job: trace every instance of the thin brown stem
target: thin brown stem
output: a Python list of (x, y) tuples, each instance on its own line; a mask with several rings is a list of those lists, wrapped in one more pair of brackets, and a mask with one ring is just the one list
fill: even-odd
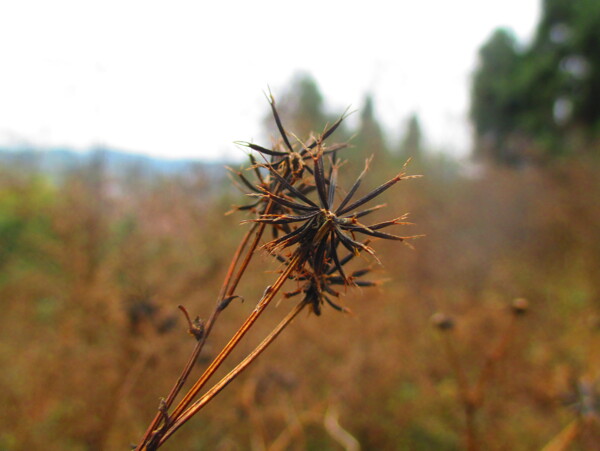
[(157, 445), (160, 446), (174, 433), (194, 415), (213, 399), (260, 355), (294, 319), (307, 304), (303, 302), (299, 302), (295, 307), (269, 334), (266, 338), (231, 371), (179, 416), (173, 424), (168, 429), (161, 438)]
[[(237, 287), (237, 286), (249, 264), (252, 258), (264, 231), (266, 224), (262, 223), (254, 223), (253, 230), (257, 227), (254, 239), (241, 265), (240, 266), (236, 275), (232, 283), (229, 277), (223, 287), (225, 288), (219, 298), (221, 300), (228, 296), (232, 295)], [(265, 211), (269, 212), (272, 205), (270, 201)], [(239, 260), (239, 258), (237, 258), (236, 265)]]
[(565, 426), (552, 440), (543, 447), (541, 451), (566, 451), (571, 447), (572, 443), (580, 434), (583, 428), (583, 424), (581, 418), (578, 417)]
[[(196, 344), (181, 374), (165, 400), (166, 409), (170, 408), (174, 400), (187, 380), (191, 371), (201, 352), (207, 339), (210, 334), (217, 319), (222, 311), (220, 307), (223, 300), (227, 296), (232, 295), (250, 262), (259, 243), (266, 225), (264, 224), (254, 223), (250, 229), (246, 233), (238, 246), (229, 266), (218, 296), (215, 308), (206, 323), (204, 335)], [(164, 416), (162, 412), (158, 411), (153, 420), (148, 427), (140, 443), (135, 451), (142, 451), (144, 445), (149, 439), (151, 435), (157, 428)], [(254, 239), (246, 253), (243, 261), (234, 278), (233, 274), (250, 239), (254, 233)], [(270, 200), (265, 209), (265, 214), (271, 210), (273, 204)], [(276, 191), (280, 189), (281, 184), (277, 184)]]
[(275, 296), (289, 276), (294, 271), (301, 260), (302, 254), (298, 251), (290, 261), (288, 266), (280, 275), (273, 285), (267, 288), (262, 298), (259, 302), (256, 307), (246, 320), (209, 366), (175, 408), (171, 416), (172, 420), (177, 420), (179, 416), (206, 383), (251, 327)]
[(469, 386), (465, 372), (460, 361), (460, 359), (454, 347), (450, 333), (446, 332), (443, 340), (447, 356), (450, 364), (456, 376), (460, 397), (462, 402), (465, 403), (469, 402)]
[(475, 419), (478, 408), (468, 383), (466, 373), (463, 368), (459, 357), (453, 345), (451, 334), (445, 332), (443, 341), (450, 364), (456, 376), (461, 403), (465, 414), (465, 449), (468, 451), (475, 451), (479, 449), (478, 445)]
[[(218, 298), (219, 302), (229, 294), (234, 290), (228, 290), (228, 286), (229, 284), (235, 268), (239, 261), (243, 251), (250, 239), (250, 238), (257, 228), (255, 222), (252, 226), (244, 236), (233, 257), (221, 288), (219, 292)], [(257, 245), (254, 245), (249, 248), (248, 254), (253, 254), (253, 253)], [(256, 233), (263, 233), (260, 230)]]
[(492, 378), (496, 364), (503, 358), (511, 342), (515, 335), (518, 319), (517, 315), (512, 315), (509, 323), (504, 332), (504, 333), (491, 353), (486, 357), (478, 379), (473, 392), (473, 396), (477, 403), (481, 403), (482, 402), (486, 386), (490, 379)]
[[(211, 317), (210, 329), (212, 329), (212, 324), (220, 312), (219, 306), (221, 301), (226, 297), (233, 295), (234, 292), (250, 262), (259, 243), (265, 228), (267, 224), (255, 222), (249, 232), (245, 236), (237, 251), (233, 258), (222, 286), (219, 296), (216, 310)], [(251, 235), (255, 230), (254, 239), (242, 263), (238, 269), (236, 276), (232, 279), (233, 272), (240, 259), (241, 252), (246, 245)], [(269, 214), (274, 205), (272, 201), (268, 201), (263, 214)], [(282, 185), (278, 183), (274, 191), (278, 193)]]
[(465, 446), (468, 451), (475, 451), (481, 448), (478, 439), (476, 422), (477, 414), (483, 404), (486, 387), (493, 376), (496, 365), (505, 355), (512, 340), (515, 335), (519, 314), (513, 314), (503, 334), (493, 349), (487, 356), (483, 364), (483, 366), (474, 386), (470, 386), (467, 380), (466, 374), (454, 347), (451, 338), (450, 334), (445, 334), (444, 343), (449, 360), (457, 378), (461, 403), (465, 414)]
[[(205, 332), (202, 338), (198, 340), (182, 372), (166, 398), (164, 405), (169, 408), (185, 383), (193, 367), (199, 356), (216, 320), (221, 312), (219, 308), (220, 304), (228, 292), (227, 289), (236, 266), (253, 233), (257, 230), (257, 225), (253, 225), (246, 233), (239, 244), (231, 261), (219, 294), (216, 307), (207, 322)], [(152, 433), (158, 426), (160, 422), (164, 417), (162, 412), (158, 411), (153, 420), (148, 427), (136, 451), (141, 451)], [(258, 241), (256, 239), (246, 255), (251, 255), (256, 248)], [(238, 273), (238, 281), (240, 276)]]
[[(175, 408), (173, 412), (169, 417), (169, 422), (164, 424), (162, 429), (167, 430), (179, 417), (185, 410), (214, 373), (228, 356), (274, 298), (290, 275), (302, 261), (304, 255), (302, 251), (297, 251), (290, 261), (286, 269), (282, 272), (273, 285), (268, 287), (263, 296), (253, 311), (242, 325), (188, 392)], [(152, 449), (156, 449), (158, 443), (162, 440), (163, 432), (159, 430), (155, 430), (154, 438), (151, 432), (143, 443), (137, 446), (141, 450)]]
[[(209, 318), (206, 324), (204, 333), (202, 337), (198, 342), (183, 371), (176, 384), (165, 401), (168, 409), (187, 379), (207, 339), (218, 316), (222, 310), (218, 308), (226, 295), (231, 294), (226, 290), (229, 283), (235, 267), (239, 261), (241, 255), (249, 240), (256, 228), (252, 227), (244, 236), (234, 255), (231, 262), (219, 295), (217, 306)], [(256, 240), (246, 254), (252, 254), (256, 247)]]
[[(175, 395), (167, 397), (167, 407), (170, 407), (175, 397), (179, 392), (184, 384), (206, 341), (211, 332), (214, 325), (222, 310), (220, 306), (224, 298), (233, 294), (258, 245), (265, 227), (264, 224), (255, 223), (244, 237), (233, 258), (229, 268), (218, 298), (217, 306), (207, 321), (204, 334), (202, 338), (198, 343), (183, 372), (177, 383)], [(254, 239), (248, 250), (235, 278), (231, 281), (233, 271), (240, 259), (242, 252), (246, 245), (254, 232)]]

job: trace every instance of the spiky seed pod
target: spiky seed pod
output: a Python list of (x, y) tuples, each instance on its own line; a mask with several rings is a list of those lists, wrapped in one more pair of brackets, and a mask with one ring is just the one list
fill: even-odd
[[(272, 113), (283, 141), (278, 147), (271, 149), (252, 143), (238, 141), (237, 144), (247, 147), (257, 152), (264, 160), (265, 164), (258, 164), (254, 156), (250, 153), (251, 166), (247, 169), (255, 172), (256, 183), (252, 183), (243, 171), (229, 170), (239, 179), (241, 187), (249, 190), (247, 194), (251, 195), (263, 192), (268, 192), (283, 196), (294, 197), (294, 193), (286, 192), (286, 188), (278, 178), (284, 179), (288, 185), (295, 185), (296, 191), (306, 195), (315, 189), (314, 184), (306, 183), (303, 178), (304, 171), (313, 172), (309, 164), (312, 159), (312, 151), (318, 144), (324, 154), (331, 154), (349, 146), (345, 143), (341, 143), (325, 146), (323, 142), (335, 132), (347, 116), (346, 112), (333, 124), (325, 129), (319, 139), (311, 138), (307, 144), (303, 144), (296, 138), (297, 143), (292, 144), (288, 137), (288, 133), (284, 128), (276, 107), (273, 97), (269, 96)], [(268, 214), (275, 215), (288, 214), (292, 213), (290, 208), (272, 201), (264, 197), (259, 197), (258, 200), (246, 205), (234, 207), (230, 212), (247, 210), (260, 215)], [(272, 224), (273, 238), (277, 238), (280, 233), (287, 234), (293, 230), (287, 222), (281, 224)], [(263, 174), (260, 168), (265, 165), (276, 172), (279, 178), (273, 177), (270, 170)]]
[(354, 198), (369, 167), (370, 158), (366, 161), (364, 169), (343, 198), (335, 206), (339, 166), (336, 151), (346, 145), (325, 146), (324, 142), (339, 126), (345, 117), (345, 114), (321, 135), (304, 145), (297, 138), (293, 146), (279, 116), (272, 96), (270, 102), (274, 118), (283, 142), (278, 148), (270, 149), (251, 143), (239, 143), (263, 155), (265, 162), (258, 166), (254, 160), (252, 166), (260, 183), (253, 185), (243, 174), (238, 173), (242, 183), (251, 191), (249, 195), (260, 199), (251, 205), (259, 217), (243, 222), (254, 222), (271, 225), (274, 237), (262, 247), (285, 261), (283, 250), (288, 249), (300, 257), (296, 279), (305, 283), (296, 293), (305, 293), (306, 301), (313, 306), (313, 311), (318, 314), (323, 303), (327, 303), (340, 310), (344, 310), (326, 295), (338, 297), (338, 293), (330, 286), (336, 283), (368, 286), (373, 283), (357, 281), (357, 273), (347, 274), (343, 267), (346, 258), (340, 260), (339, 249), (344, 247), (352, 257), (364, 251), (375, 257), (373, 249), (357, 238), (358, 234), (381, 239), (403, 241), (416, 237), (394, 235), (380, 230), (393, 225), (405, 225), (406, 216), (368, 225), (361, 223), (360, 219), (379, 209), (383, 204), (367, 208), (362, 207), (401, 180), (416, 177), (405, 175), (406, 166), (393, 178), (360, 198)]
[(340, 275), (344, 276), (337, 250), (340, 244), (354, 254), (364, 251), (374, 256), (374, 250), (356, 239), (356, 234), (362, 234), (371, 237), (401, 241), (417, 237), (413, 236), (399, 236), (379, 231), (393, 225), (406, 225), (405, 216), (369, 225), (362, 224), (359, 219), (379, 209), (381, 205), (362, 210), (358, 209), (398, 182), (413, 177), (405, 175), (405, 168), (393, 178), (357, 200), (353, 198), (368, 168), (369, 160), (365, 163), (365, 168), (341, 202), (335, 207), (335, 195), (337, 187), (337, 176), (339, 167), (334, 158), (330, 160), (329, 178), (325, 178), (324, 157), (318, 145), (317, 150), (313, 157), (313, 177), (318, 199), (313, 200), (293, 186), (270, 165), (266, 165), (273, 177), (278, 179), (288, 194), (277, 194), (264, 189), (261, 196), (281, 206), (291, 210), (293, 214), (265, 214), (254, 221), (270, 224), (293, 224), (295, 228), (289, 233), (265, 244), (265, 248), (273, 253), (297, 244), (305, 255), (307, 260), (311, 260), (314, 271), (318, 274), (323, 272), (325, 261), (331, 259)]
[[(337, 143), (330, 146), (325, 146), (324, 143), (339, 127), (348, 115), (347, 111), (343, 113), (337, 121), (325, 129), (322, 135), (318, 138), (312, 138), (305, 144), (292, 134), (289, 134), (285, 129), (277, 110), (273, 96), (269, 94), (269, 101), (274, 119), (283, 142), (277, 149), (269, 149), (259, 145), (243, 141), (235, 142), (238, 144), (249, 148), (257, 152), (263, 156), (265, 160), (292, 184), (302, 179), (305, 171), (313, 172), (309, 165), (312, 156), (312, 152), (319, 144), (326, 155), (348, 147), (347, 143)], [(288, 135), (294, 136), (296, 142), (292, 144), (289, 139)]]

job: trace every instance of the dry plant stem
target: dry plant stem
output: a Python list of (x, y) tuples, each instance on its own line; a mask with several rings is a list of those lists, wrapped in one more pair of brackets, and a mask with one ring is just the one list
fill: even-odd
[(293, 320), (307, 304), (303, 302), (299, 302), (295, 307), (251, 353), (231, 371), (179, 416), (175, 422), (171, 425), (158, 442), (159, 447), (175, 432), (186, 422), (209, 402), (255, 360)]
[(327, 410), (324, 420), (324, 425), (326, 430), (333, 439), (347, 451), (360, 451), (360, 445), (357, 439), (339, 424), (339, 415), (336, 409), (330, 406)]
[[(184, 372), (177, 383), (177, 390), (172, 398), (168, 398), (167, 406), (170, 407), (175, 396), (179, 393), (200, 353), (207, 339), (210, 334), (217, 319), (222, 311), (220, 305), (225, 298), (232, 295), (237, 286), (257, 247), (265, 227), (262, 224), (257, 227), (253, 227), (246, 233), (233, 258), (224, 281), (218, 298), (216, 307), (207, 321), (205, 327), (205, 331), (202, 339), (198, 341), (193, 353), (185, 367)], [(254, 232), (254, 239), (236, 276), (231, 283), (233, 272), (240, 259), (243, 250), (247, 245), (249, 240)]]
[(509, 345), (516, 332), (516, 326), (519, 319), (516, 315), (512, 315), (509, 323), (503, 335), (493, 351), (487, 356), (473, 392), (473, 400), (476, 404), (480, 404), (483, 400), (483, 396), (485, 391), (486, 385), (492, 377), (497, 362), (505, 355)]
[(99, 449), (106, 449), (106, 444), (110, 437), (111, 431), (118, 418), (118, 415), (124, 402), (140, 377), (144, 369), (154, 355), (156, 351), (146, 346), (137, 357), (135, 362), (129, 369), (122, 379), (104, 415), (100, 417), (103, 425), (101, 429), (104, 433), (100, 440)]
[(542, 449), (541, 451), (567, 451), (572, 443), (577, 437), (580, 433), (582, 429), (582, 422), (580, 418), (576, 418), (569, 423), (565, 428), (546, 445)]
[[(236, 288), (251, 260), (257, 248), (265, 228), (267, 224), (262, 224), (254, 223), (251, 228), (244, 236), (233, 257), (219, 294), (216, 307), (206, 323), (204, 335), (197, 345), (193, 355), (186, 367), (187, 373), (183, 379), (182, 386), (188, 376), (196, 360), (213, 328), (215, 322), (222, 310), (220, 307), (223, 300), (227, 297), (233, 295)], [(233, 272), (239, 261), (243, 251), (252, 235), (254, 233), (254, 238), (246, 254), (244, 259), (232, 281)], [(265, 210), (266, 214), (271, 210), (273, 203), (269, 202)], [(170, 407), (172, 400), (167, 404)], [(177, 392), (182, 388), (180, 386)]]
[[(207, 339), (211, 332), (214, 325), (222, 310), (220, 307), (222, 302), (227, 296), (231, 296), (235, 290), (249, 263), (259, 243), (266, 225), (255, 223), (247, 232), (238, 246), (229, 266), (223, 283), (218, 296), (216, 306), (208, 320), (205, 326), (205, 331), (203, 337), (197, 343), (181, 374), (165, 400), (165, 404), (166, 410), (170, 408), (175, 398), (180, 392), (201, 352)], [(147, 429), (136, 451), (141, 451), (153, 432), (164, 418), (163, 412), (159, 411), (157, 413)], [(244, 259), (232, 281), (234, 271), (239, 262), (243, 252), (254, 233), (254, 239), (247, 252)], [(264, 213), (269, 213), (273, 204), (270, 200), (265, 209)], [(280, 188), (280, 184), (278, 184), (276, 190), (278, 192)]]
[[(290, 449), (292, 442), (301, 448), (303, 441), (305, 444), (304, 431), (304, 426), (310, 423), (315, 424), (320, 424), (323, 415), (314, 409), (311, 411), (302, 413), (298, 415), (293, 424), (289, 425), (275, 440), (268, 448), (268, 451), (284, 451)], [(321, 410), (320, 405), (317, 410)]]
[(464, 410), (466, 423), (465, 434), (466, 450), (473, 451), (480, 449), (478, 442), (475, 421), (477, 412), (482, 405), (486, 386), (492, 377), (497, 362), (505, 355), (507, 350), (516, 331), (517, 323), (519, 319), (517, 315), (512, 315), (509, 323), (498, 343), (490, 354), (486, 358), (478, 378), (474, 387), (470, 388), (466, 378), (466, 374), (461, 364), (457, 353), (453, 346), (451, 338), (449, 334), (445, 334), (444, 342), (449, 360), (457, 379), (458, 383), (461, 402)]
[(475, 423), (475, 418), (477, 409), (476, 406), (472, 404), (465, 405), (466, 419), (466, 438), (465, 436), (466, 443), (466, 447), (467, 451), (476, 451), (480, 449), (478, 441)]
[[(217, 318), (222, 310), (218, 308), (225, 297), (231, 295), (236, 286), (240, 276), (238, 275), (237, 281), (234, 283), (234, 287), (228, 290), (227, 287), (229, 284), (235, 267), (239, 261), (240, 257), (250, 238), (256, 229), (253, 226), (244, 236), (232, 260), (218, 298), (217, 306), (207, 321), (202, 339), (198, 341), (191, 356), (186, 365), (183, 372), (166, 401), (167, 408), (169, 407), (185, 382), (205, 343), (210, 333)], [(254, 251), (259, 238), (255, 240), (247, 255), (247, 261)]]
[(249, 420), (250, 426), (252, 433), (250, 439), (250, 446), (251, 450), (265, 451), (267, 442), (265, 426), (256, 404), (255, 399), (259, 382), (257, 378), (249, 378), (242, 386), (240, 389), (240, 402), (245, 413)]
[[(230, 277), (227, 279), (223, 287), (225, 289), (219, 298), (221, 302), (226, 296), (232, 296), (241, 278), (249, 264), (259, 243), (266, 225), (267, 224), (260, 224), (256, 223), (258, 227), (255, 234), (254, 239), (235, 277), (231, 283)], [(269, 212), (272, 205), (270, 201), (265, 212)], [(239, 261), (239, 257), (238, 257), (235, 264)], [(256, 229), (253, 225), (252, 230)]]
[(475, 424), (475, 416), (477, 411), (477, 407), (469, 388), (465, 372), (462, 366), (457, 353), (453, 346), (452, 339), (449, 333), (445, 333), (443, 341), (450, 364), (456, 376), (458, 384), (460, 398), (465, 414), (465, 447), (467, 451), (475, 451), (479, 449)]
[(231, 352), (259, 317), (281, 288), (291, 273), (297, 269), (297, 265), (303, 258), (302, 252), (296, 252), (294, 256), (290, 261), (287, 267), (280, 275), (273, 285), (267, 288), (264, 295), (250, 315), (197, 381), (194, 385), (176, 407), (171, 416), (172, 421), (177, 421), (183, 410), (187, 407), (213, 374), (220, 366), (225, 359)]
[[(235, 268), (238, 263), (244, 249), (247, 245), (250, 238), (257, 228), (254, 225), (243, 237), (232, 259), (218, 297), (217, 301), (217, 305), (207, 322), (205, 332), (201, 340), (197, 341), (196, 345), (181, 374), (165, 400), (165, 408), (169, 408), (185, 383), (196, 361), (202, 350), (207, 338), (211, 331), (213, 326), (221, 311), (219, 307), (222, 301), (230, 292), (234, 290), (241, 276), (241, 272), (238, 272), (237, 281), (233, 284), (234, 288), (228, 290), (228, 286), (230, 282)], [(163, 413), (159, 410), (147, 429), (136, 451), (142, 450), (144, 445), (148, 440), (153, 431), (157, 428), (160, 422), (164, 417)], [(252, 246), (248, 252), (246, 258), (246, 264), (256, 248), (260, 235), (254, 241)], [(262, 230), (258, 230), (257, 235), (262, 234)], [(264, 227), (258, 227), (258, 229), (264, 229)]]
[(462, 366), (457, 353), (454, 347), (449, 333), (444, 333), (444, 340), (443, 340), (449, 362), (456, 376), (461, 400), (465, 404), (470, 402), (470, 397), (468, 385), (465, 372)]

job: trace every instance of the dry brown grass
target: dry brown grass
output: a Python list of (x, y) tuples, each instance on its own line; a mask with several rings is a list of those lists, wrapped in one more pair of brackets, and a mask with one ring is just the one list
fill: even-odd
[[(553, 442), (574, 421), (583, 420), (568, 444), (575, 450), (592, 449), (600, 438), (594, 409), (582, 410), (581, 405), (596, 407), (599, 375), (598, 339), (600, 244), (598, 239), (600, 187), (593, 164), (572, 164), (564, 167), (516, 172), (489, 170), (479, 178), (442, 178), (435, 163), (421, 170), (428, 178), (403, 188), (401, 199), (395, 200), (396, 213), (409, 212), (427, 238), (417, 243), (414, 253), (380, 246), (381, 277), (391, 280), (375, 292), (349, 293), (345, 301), (355, 314), (349, 317), (327, 310), (321, 318), (310, 315), (295, 323), (253, 368), (168, 443), (164, 449), (274, 449), (287, 439), (290, 449), (339, 449), (339, 445), (323, 422), (330, 405), (339, 411), (339, 425), (367, 449), (460, 449), (465, 425), (456, 380), (428, 318), (438, 310), (452, 315), (456, 321), (455, 346), (472, 381), (504, 329), (506, 304), (516, 297), (526, 297), (532, 306), (503, 359), (499, 359), (477, 420), (478, 438), (483, 449), (539, 449)], [(122, 195), (107, 193), (84, 172), (55, 189), (39, 187), (29, 178), (2, 177), (2, 220), (11, 215), (27, 225), (20, 235), (3, 235), (4, 245), (12, 238), (19, 244), (2, 259), (0, 338), (0, 405), (11, 407), (0, 412), (0, 449), (98, 450), (121, 449), (140, 438), (160, 395), (166, 393), (194, 344), (175, 308), (182, 303), (194, 314), (211, 310), (218, 284), (242, 231), (234, 218), (220, 215), (233, 200), (206, 196), (202, 174), (157, 181)], [(229, 307), (211, 338), (205, 358), (213, 356), (253, 307), (246, 303)], [(235, 362), (270, 330), (289, 301), (283, 300), (256, 327), (232, 357)], [(257, 298), (272, 275), (259, 269), (245, 285), (246, 298)], [(18, 207), (7, 207), (10, 196), (19, 199)], [(581, 381), (585, 382), (591, 394), (582, 397)], [(260, 264), (269, 265), (267, 258), (258, 256)]]

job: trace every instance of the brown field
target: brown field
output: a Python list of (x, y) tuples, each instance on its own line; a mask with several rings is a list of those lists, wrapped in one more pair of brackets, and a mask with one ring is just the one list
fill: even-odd
[[(600, 180), (595, 162), (576, 161), (543, 168), (515, 170), (483, 168), (473, 177), (447, 158), (433, 157), (410, 165), (410, 172), (424, 174), (423, 178), (400, 183), (384, 195), (389, 206), (379, 218), (396, 217), (408, 211), (414, 225), (403, 228), (402, 233), (427, 235), (413, 242), (414, 248), (378, 240), (372, 244), (384, 266), (364, 256), (356, 264), (375, 267), (371, 278), (384, 281), (379, 287), (349, 290), (342, 302), (354, 312), (347, 315), (325, 307), (320, 317), (303, 312), (262, 357), (174, 436), (163, 449), (268, 450), (352, 450), (350, 435), (365, 449), (450, 450), (469, 448), (485, 450), (594, 449), (600, 441), (597, 413), (600, 402)], [(121, 450), (140, 439), (160, 403), (175, 380), (194, 344), (177, 306), (184, 305), (191, 314), (206, 318), (212, 311), (223, 275), (245, 227), (240, 214), (224, 215), (240, 198), (227, 181), (209, 182), (201, 166), (174, 176), (112, 178), (99, 160), (54, 183), (35, 172), (3, 168), (0, 180), (0, 406), (0, 450)], [(257, 256), (238, 290), (246, 302), (233, 301), (220, 318), (199, 361), (196, 376), (247, 316), (279, 267), (265, 252)], [(280, 299), (272, 305), (214, 381), (249, 351), (291, 307), (292, 300)], [(396, 174), (402, 164), (389, 157), (385, 164), (375, 164), (363, 191)], [(435, 329), (430, 318), (438, 311), (450, 316), (455, 326), (450, 330)], [(516, 316), (510, 305), (517, 298), (528, 299), (527, 313)], [(362, 168), (355, 162), (344, 169), (355, 176)]]

